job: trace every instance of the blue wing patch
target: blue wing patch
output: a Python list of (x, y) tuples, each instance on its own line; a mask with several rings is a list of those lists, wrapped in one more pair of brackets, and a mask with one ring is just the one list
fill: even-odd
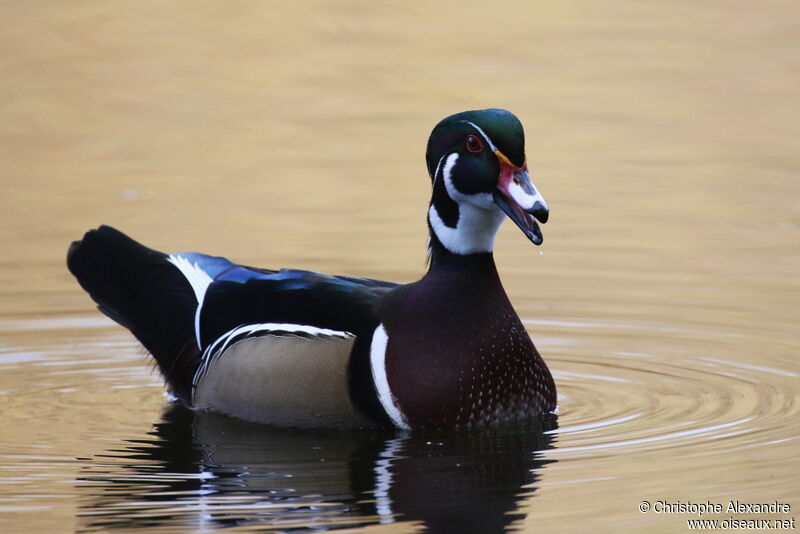
[[(368, 302), (376, 295), (398, 285), (394, 283), (355, 277), (335, 276), (311, 271), (290, 269), (268, 270), (238, 265), (224, 258), (191, 252), (171, 254), (167, 260), (180, 269), (194, 290), (198, 304), (195, 315), (195, 331), (198, 348), (229, 330), (244, 324), (276, 322), (281, 323), (289, 322), (346, 331), (346, 327), (335, 326), (349, 314), (344, 311), (335, 311), (327, 304), (335, 302), (344, 309), (360, 310), (369, 308)], [(205, 311), (206, 295), (213, 295), (212, 310)]]
[(229, 282), (244, 283), (251, 280), (266, 280), (280, 282), (283, 289), (298, 289), (308, 287), (323, 280), (328, 283), (345, 287), (393, 287), (398, 284), (356, 277), (334, 276), (304, 270), (282, 269), (276, 271), (256, 269), (235, 264), (225, 258), (190, 252), (184, 252), (173, 255), (183, 258), (207, 274), (213, 282)]

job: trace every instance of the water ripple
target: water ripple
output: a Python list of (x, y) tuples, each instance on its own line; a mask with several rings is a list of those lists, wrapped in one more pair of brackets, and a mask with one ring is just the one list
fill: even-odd
[(554, 321), (525, 321), (534, 330), (546, 330), (550, 336), (536, 337), (538, 347), (546, 355), (558, 385), (560, 428), (553, 430), (557, 445), (546, 455), (559, 458), (580, 457), (613, 450), (646, 451), (681, 447), (683, 454), (698, 454), (714, 442), (716, 451), (781, 443), (793, 438), (786, 438), (788, 414), (797, 412), (794, 382), (798, 374), (788, 369), (741, 362), (758, 350), (758, 341), (723, 327), (680, 325), (661, 327), (644, 322), (632, 323), (567, 319)]

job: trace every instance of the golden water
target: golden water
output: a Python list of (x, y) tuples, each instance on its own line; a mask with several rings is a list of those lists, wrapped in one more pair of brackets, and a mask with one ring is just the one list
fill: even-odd
[[(696, 514), (639, 512), (641, 501), (788, 503), (790, 513), (710, 514), (701, 518), (790, 519), (800, 512), (798, 413), (800, 266), (800, 7), (795, 1), (584, 2), (303, 3), (146, 1), (0, 4), (0, 273), (0, 531), (25, 533), (143, 529), (149, 532), (349, 527), (368, 531), (683, 532)], [(425, 209), (430, 189), (423, 161), (425, 139), (435, 122), (454, 111), (492, 106), (509, 108), (523, 120), (534, 179), (553, 209), (542, 249), (534, 247), (509, 223), (501, 230), (495, 254), (507, 291), (552, 370), (559, 388), (559, 429), (549, 435), (409, 436), (279, 432), (170, 408), (161, 381), (129, 334), (98, 314), (63, 266), (67, 244), (93, 225), (111, 224), (158, 249), (211, 251), (251, 265), (296, 267), (404, 281), (416, 279), (424, 269)]]

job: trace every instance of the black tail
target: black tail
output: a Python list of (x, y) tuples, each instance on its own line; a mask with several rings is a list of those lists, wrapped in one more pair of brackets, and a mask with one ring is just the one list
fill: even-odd
[(174, 393), (184, 401), (190, 401), (192, 379), (199, 362), (200, 353), (195, 340), (194, 323), (197, 301), (190, 284), (179, 270), (169, 262), (165, 254), (145, 247), (114, 228), (102, 226), (86, 233), (82, 240), (71, 243), (67, 257), (68, 268), (97, 304), (100, 311), (131, 331), (156, 360), (161, 371)]

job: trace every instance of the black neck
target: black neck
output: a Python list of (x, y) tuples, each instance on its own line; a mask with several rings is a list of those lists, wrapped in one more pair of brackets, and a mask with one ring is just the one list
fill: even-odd
[(434, 182), (432, 194), (429, 205), (435, 206), (438, 214), (444, 223), (454, 229), (457, 225), (459, 217), (459, 204), (450, 198), (445, 186), (443, 177), (438, 177)]
[(457, 254), (450, 251), (442, 244), (429, 224), (429, 267), (428, 274), (451, 271), (458, 273), (493, 273), (494, 277), (498, 277), (492, 253)]

